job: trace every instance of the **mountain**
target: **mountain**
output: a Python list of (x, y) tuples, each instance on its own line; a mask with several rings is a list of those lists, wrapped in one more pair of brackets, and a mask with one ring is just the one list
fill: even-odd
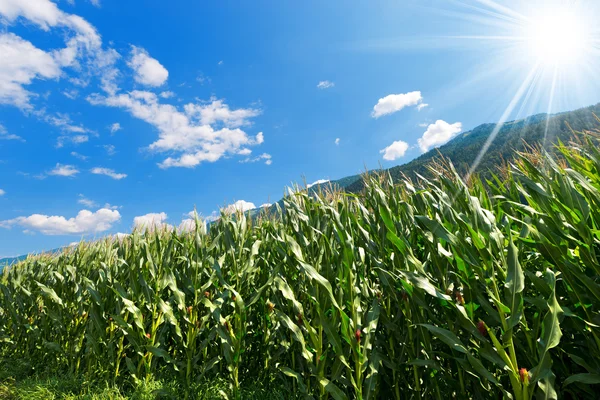
[(15, 263), (23, 260), (28, 256), (24, 255), (21, 255), (23, 256), (4, 258), (0, 259), (0, 273), (1, 273), (5, 266), (9, 266)]
[[(546, 148), (560, 139), (564, 142), (569, 140), (572, 135), (570, 127), (576, 131), (596, 128), (600, 125), (594, 115), (600, 115), (600, 104), (554, 115), (547, 119), (547, 114), (538, 114), (524, 119), (507, 122), (501, 128), (485, 154), (475, 172), (485, 174), (496, 171), (497, 167), (513, 157), (515, 151), (525, 151), (527, 145), (537, 145), (543, 142), (546, 124), (548, 128)], [(436, 149), (430, 150), (419, 157), (405, 164), (393, 167), (387, 170), (395, 182), (401, 180), (403, 174), (409, 177), (414, 177), (416, 173), (426, 176), (428, 172), (426, 166), (435, 158), (441, 155), (452, 161), (458, 173), (464, 177), (497, 124), (489, 123), (479, 126), (470, 131), (460, 134), (452, 140)], [(362, 179), (358, 179), (345, 186), (346, 191), (354, 193), (360, 192), (364, 186)]]

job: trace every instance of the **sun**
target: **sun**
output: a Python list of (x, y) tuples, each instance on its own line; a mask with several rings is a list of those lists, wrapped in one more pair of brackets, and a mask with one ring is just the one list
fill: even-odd
[(527, 52), (533, 57), (536, 62), (542, 65), (551, 65), (555, 66), (570, 65), (580, 62), (585, 55), (590, 43), (589, 31), (586, 26), (585, 19), (568, 7), (548, 10), (541, 10), (539, 15), (531, 16), (525, 24), (525, 41), (528, 48)]

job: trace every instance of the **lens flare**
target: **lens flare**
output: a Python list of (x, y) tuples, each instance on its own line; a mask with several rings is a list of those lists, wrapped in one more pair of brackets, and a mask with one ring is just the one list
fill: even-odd
[(525, 25), (525, 35), (528, 52), (534, 56), (536, 61), (543, 65), (565, 65), (578, 63), (586, 55), (586, 51), (589, 47), (589, 33), (582, 16), (578, 16), (572, 9), (562, 7), (548, 10), (542, 10), (539, 15), (532, 16)]

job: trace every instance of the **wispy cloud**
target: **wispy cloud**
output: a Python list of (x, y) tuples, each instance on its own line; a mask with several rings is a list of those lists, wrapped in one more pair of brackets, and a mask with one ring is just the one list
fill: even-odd
[(321, 81), (317, 84), (317, 88), (320, 89), (326, 89), (331, 88), (335, 86), (335, 83), (327, 80), (323, 81)]
[(108, 168), (98, 167), (96, 167), (91, 170), (92, 175), (93, 174), (100, 175), (105, 175), (111, 177), (112, 179), (119, 180), (123, 179), (127, 177), (127, 174), (121, 173), (117, 173), (113, 170)]
[(66, 165), (58, 163), (57, 163), (55, 167), (55, 168), (48, 172), (48, 175), (59, 176), (69, 177), (73, 177), (79, 173), (80, 172), (75, 166), (71, 165)]

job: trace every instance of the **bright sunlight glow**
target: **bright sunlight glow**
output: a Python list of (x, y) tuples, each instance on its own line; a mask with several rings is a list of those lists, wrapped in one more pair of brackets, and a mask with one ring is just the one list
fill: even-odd
[(539, 63), (543, 65), (560, 65), (573, 64), (579, 62), (584, 57), (589, 44), (589, 32), (585, 25), (584, 20), (575, 14), (572, 10), (566, 9), (555, 9), (543, 14), (531, 17), (527, 25), (526, 40), (529, 47), (529, 50)]

